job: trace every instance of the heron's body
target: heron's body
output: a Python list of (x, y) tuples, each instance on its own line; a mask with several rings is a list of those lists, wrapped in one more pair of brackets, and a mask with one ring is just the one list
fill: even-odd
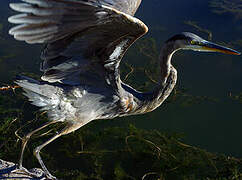
[[(177, 77), (176, 70), (172, 68), (172, 72), (169, 77), (168, 82), (162, 85), (164, 87), (157, 86), (152, 92), (144, 93), (137, 91), (129, 85), (122, 83), (121, 86), (123, 88), (125, 95), (121, 98), (111, 89), (107, 86), (100, 85), (100, 88), (97, 83), (96, 86), (88, 85), (87, 84), (70, 86), (71, 85), (65, 85), (58, 83), (53, 84), (35, 81), (29, 78), (23, 76), (19, 76), (22, 80), (18, 84), (27, 89), (25, 94), (29, 97), (31, 96), (36, 97), (39, 101), (34, 101), (30, 98), (36, 106), (43, 107), (43, 110), (49, 110), (49, 119), (60, 121), (66, 121), (70, 123), (80, 123), (81, 126), (95, 119), (112, 119), (116, 117), (140, 114), (143, 114), (152, 111), (161, 105), (164, 100), (169, 96), (175, 85)], [(35, 89), (31, 89), (31, 84), (35, 84)], [(31, 94), (30, 89), (37, 94)], [(37, 96), (41, 95), (41, 97)]]
[(159, 85), (152, 91), (147, 93), (139, 92), (128, 85), (124, 84), (120, 78), (119, 67), (120, 62), (128, 48), (138, 39), (145, 34), (148, 30), (147, 26), (141, 21), (133, 16), (140, 5), (141, 0), (21, 0), (26, 3), (18, 3), (10, 4), (11, 8), (22, 13), (9, 18), (10, 23), (21, 24), (12, 28), (9, 32), (15, 39), (24, 41), (31, 44), (38, 43), (44, 43), (45, 47), (41, 54), (42, 63), (41, 68), (43, 72), (42, 81), (39, 82), (27, 77), (20, 76), (16, 82), (20, 86), (24, 89), (26, 95), (33, 104), (40, 107), (48, 112), (50, 122), (30, 133), (23, 142), (23, 146), (20, 161), (20, 169), (22, 166), (22, 156), (26, 144), (31, 135), (52, 123), (61, 122), (67, 122), (67, 127), (48, 141), (35, 149), (34, 153), (49, 178), (54, 178), (48, 171), (41, 159), (39, 153), (42, 148), (57, 138), (65, 134), (75, 131), (92, 120), (103, 119), (109, 119), (122, 116), (141, 114), (152, 111), (161, 105), (166, 98), (170, 95), (176, 83), (177, 75), (175, 68), (171, 64), (172, 55), (178, 50), (183, 49), (188, 49), (200, 51), (215, 51), (233, 54), (240, 54), (232, 49), (219, 46), (209, 42), (191, 33), (183, 33), (170, 38), (164, 45), (161, 51), (159, 60), (161, 69)]

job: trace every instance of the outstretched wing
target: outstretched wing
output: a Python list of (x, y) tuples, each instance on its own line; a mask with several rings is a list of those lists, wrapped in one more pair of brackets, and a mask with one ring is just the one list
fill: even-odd
[(107, 6), (111, 7), (117, 10), (125, 13), (130, 15), (134, 15), (138, 8), (141, 2), (141, 0), (99, 0), (100, 3)]
[[(101, 83), (107, 85), (111, 85), (115, 91), (122, 91), (119, 72), (119, 64), (122, 57), (129, 46), (137, 39), (148, 31), (147, 27), (139, 20), (129, 15), (107, 6), (100, 4), (100, 2), (109, 5), (112, 1), (114, 7), (118, 7), (117, 0), (21, 0), (26, 3), (16, 3), (10, 4), (11, 8), (22, 13), (9, 18), (9, 22), (19, 24), (21, 24), (10, 29), (9, 33), (15, 37), (15, 39), (25, 41), (28, 43), (45, 43), (46, 45), (42, 53), (41, 57), (43, 61), (41, 69), (44, 73), (42, 79), (49, 82), (59, 82), (72, 85), (81, 84), (88, 84), (97, 85)], [(127, 1), (123, 2), (131, 2), (131, 0)]]

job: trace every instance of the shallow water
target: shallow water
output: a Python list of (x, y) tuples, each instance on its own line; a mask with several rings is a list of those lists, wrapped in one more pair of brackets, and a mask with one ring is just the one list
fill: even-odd
[[(186, 93), (189, 97), (182, 97), (170, 103), (166, 103), (156, 110), (146, 115), (115, 119), (96, 123), (96, 128), (112, 126), (125, 126), (131, 123), (141, 128), (148, 129), (155, 129), (180, 133), (184, 133), (186, 143), (197, 146), (208, 151), (222, 153), (238, 157), (242, 157), (242, 143), (240, 140), (242, 136), (242, 105), (240, 101), (232, 98), (242, 92), (242, 57), (208, 53), (186, 52), (178, 52), (173, 59), (173, 63), (178, 71), (178, 78), (177, 89), (186, 89)], [(141, 19), (149, 26), (150, 31), (144, 38), (153, 38), (156, 43), (156, 50), (159, 51), (162, 43), (171, 36), (177, 33), (185, 31), (193, 32), (207, 39), (208, 34), (202, 32), (190, 25), (184, 22), (191, 21), (196, 22), (197, 25), (212, 32), (212, 41), (228, 44), (237, 50), (242, 52), (242, 19), (237, 13), (229, 12), (221, 14), (217, 14), (213, 12), (215, 8), (210, 6), (211, 0), (198, 0), (194, 1), (188, 0), (179, 1), (171, 0), (166, 2), (158, 0), (144, 0), (136, 16)], [(16, 74), (24, 72), (40, 74), (39, 69), (40, 60), (39, 55), (40, 46), (36, 45), (27, 45), (22, 42), (18, 42), (8, 35), (7, 32), (10, 26), (7, 22), (7, 17), (13, 13), (8, 7), (8, 3), (13, 1), (8, 0), (0, 2), (0, 23), (3, 27), (0, 33), (0, 85), (11, 84)], [(124, 61), (136, 68), (142, 67), (150, 62), (150, 58), (138, 54), (137, 48), (133, 47), (124, 58)], [(147, 80), (142, 72), (134, 72), (130, 77), (135, 87), (140, 88)], [(194, 98), (190, 101), (191, 97), (200, 97), (202, 96), (209, 97), (208, 100), (199, 100), (199, 98)], [(236, 3), (242, 3), (242, 2), (237, 0)], [(150, 85), (147, 89), (151, 89)]]

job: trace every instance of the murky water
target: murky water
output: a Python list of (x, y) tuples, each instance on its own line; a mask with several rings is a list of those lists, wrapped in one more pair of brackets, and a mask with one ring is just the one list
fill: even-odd
[[(242, 89), (242, 58), (241, 57), (223, 55), (219, 54), (190, 52), (180, 52), (174, 57), (173, 62), (178, 71), (178, 88), (187, 88), (189, 94), (196, 96), (209, 96), (217, 99), (217, 102), (204, 101), (200, 103), (193, 103), (190, 105), (184, 105), (183, 102), (178, 102), (162, 106), (154, 112), (146, 115), (138, 121), (136, 117), (129, 118), (141, 127), (152, 128), (158, 128), (164, 130), (183, 132), (185, 133), (187, 142), (213, 152), (219, 152), (242, 157), (242, 144), (239, 140), (242, 136), (241, 126), (242, 114), (242, 104), (232, 99), (230, 95), (236, 95), (240, 93)], [(151, 32), (147, 35), (155, 38), (158, 44), (174, 34), (183, 31), (188, 31), (196, 33), (206, 39), (207, 34), (199, 32), (193, 27), (184, 24), (185, 21), (195, 21), (199, 26), (212, 32), (213, 36), (213, 41), (231, 44), (237, 49), (241, 51), (242, 47), (241, 41), (242, 37), (242, 21), (241, 14), (242, 10), (240, 8), (240, 14), (229, 12), (222, 14), (213, 13), (214, 10), (222, 10), (219, 8), (212, 8), (209, 0), (200, 0), (192, 1), (190, 0), (161, 2), (157, 0), (144, 1), (137, 15), (147, 24), (151, 27)], [(242, 1), (232, 1), (237, 3), (237, 7), (241, 7)], [(165, 31), (159, 31), (154, 27), (164, 27)], [(185, 98), (181, 100), (186, 102)]]
[[(242, 134), (242, 102), (232, 97), (239, 95), (242, 91), (242, 57), (208, 53), (186, 52), (178, 52), (173, 59), (173, 63), (178, 71), (178, 77), (177, 89), (186, 89), (187, 96), (184, 96), (171, 103), (166, 103), (156, 110), (146, 115), (115, 119), (96, 123), (96, 128), (112, 126), (125, 126), (132, 123), (141, 128), (148, 129), (157, 129), (161, 130), (181, 133), (185, 133), (185, 141), (189, 144), (194, 145), (212, 152), (217, 152), (238, 157), (242, 157), (242, 144), (241, 140)], [(220, 14), (212, 12), (216, 9), (218, 11), (222, 9), (211, 6), (211, 0), (184, 0), (180, 1), (172, 0), (168, 1), (154, 0), (144, 0), (136, 16), (143, 20), (149, 26), (150, 31), (144, 38), (148, 39), (152, 37), (155, 41), (156, 49), (158, 52), (162, 43), (172, 35), (185, 31), (193, 32), (207, 39), (209, 35), (195, 27), (194, 24), (204, 29), (209, 30), (212, 34), (212, 41), (220, 43), (224, 43), (242, 52), (242, 23), (241, 12), (227, 12)], [(8, 7), (8, 3), (14, 1), (6, 0), (0, 2), (0, 24), (3, 24), (0, 28), (0, 85), (11, 84), (16, 74), (24, 72), (40, 74), (39, 69), (40, 58), (39, 57), (40, 46), (36, 45), (27, 45), (22, 42), (18, 42), (8, 35), (7, 32), (10, 26), (7, 22), (7, 17), (13, 13)], [(139, 53), (137, 48), (131, 48), (130, 52), (124, 57), (124, 61), (136, 68), (149, 64), (150, 59), (144, 55), (136, 55)], [(144, 77), (144, 73), (137, 71), (130, 75), (130, 82), (137, 88), (141, 87), (148, 79)], [(234, 2), (239, 3), (241, 8), (242, 1), (236, 0)], [(204, 99), (198, 97), (209, 97)], [(150, 85), (147, 89), (151, 89)]]

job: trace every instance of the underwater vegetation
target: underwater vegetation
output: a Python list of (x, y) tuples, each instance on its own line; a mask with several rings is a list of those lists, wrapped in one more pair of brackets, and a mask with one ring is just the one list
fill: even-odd
[(242, 103), (242, 92), (237, 95), (231, 96), (232, 99), (237, 101), (241, 103)]
[(212, 0), (210, 3), (210, 7), (211, 7), (214, 9), (211, 11), (217, 14), (220, 14), (229, 13), (234, 15), (237, 19), (241, 19), (242, 17), (242, 0)]
[(11, 92), (1, 92), (0, 97), (0, 120), (1, 118), (0, 125), (0, 155), (1, 159), (5, 154), (7, 150), (9, 154), (10, 155), (17, 152), (14, 150), (14, 146), (15, 148), (17, 143), (16, 140), (17, 140), (15, 135), (14, 134), (15, 127), (19, 127), (21, 125), (19, 120), (21, 119), (22, 114), (22, 110), (17, 105), (17, 101), (20, 101), (19, 96), (17, 97)]
[[(233, 179), (238, 180), (241, 178), (242, 160), (218, 154), (213, 154), (206, 151), (183, 143), (183, 136), (178, 134), (161, 132), (156, 130), (145, 130), (139, 129), (132, 125), (125, 127), (111, 127), (100, 129), (95, 128), (94, 123), (103, 123), (97, 121), (86, 126), (68, 136), (64, 136), (47, 147), (43, 150), (42, 155), (45, 160), (47, 165), (58, 178), (66, 180), (151, 180), (155, 179), (170, 180), (184, 180), (205, 179), (214, 180), (218, 179), (229, 180)], [(32, 129), (28, 126), (19, 123), (24, 120), (24, 109), (17, 111), (11, 108), (6, 112), (0, 114), (6, 116), (1, 125), (0, 132), (1, 136), (0, 147), (0, 159), (7, 159), (16, 162), (18, 158), (21, 143), (20, 138), (15, 136), (14, 133), (18, 134), (23, 134), (25, 129)], [(24, 165), (30, 168), (39, 166), (35, 158), (32, 154), (32, 149), (54, 134), (59, 129), (61, 125), (56, 125), (49, 129), (41, 132), (30, 141), (25, 154)], [(34, 123), (37, 124), (46, 120), (46, 115), (37, 113)], [(7, 98), (1, 97), (1, 108), (3, 102), (8, 104), (15, 103), (14, 101), (9, 102)]]
[[(94, 124), (103, 123), (100, 121), (96, 121), (67, 136), (64, 136), (43, 150), (42, 155), (46, 162), (48, 167), (53, 170), (53, 173), (58, 177), (65, 180), (108, 180), (157, 179), (169, 180), (194, 179), (231, 179), (240, 180), (242, 173), (242, 160), (219, 154), (214, 154), (198, 148), (183, 143), (183, 136), (179, 134), (162, 132), (155, 130), (145, 130), (139, 129), (132, 125), (125, 127), (120, 127), (96, 128)], [(21, 138), (29, 131), (47, 120), (46, 114), (36, 111), (32, 108), (35, 113), (33, 120), (28, 117), (30, 105), (27, 103), (27, 99), (16, 88), (16, 95), (11, 91), (6, 91), (0, 92), (0, 155), (0, 159), (6, 159), (14, 162), (18, 161), (21, 145)], [(27, 147), (24, 158), (24, 166), (29, 168), (38, 167), (38, 163), (32, 153), (33, 148), (40, 144), (60, 129), (62, 125), (55, 125), (39, 133), (32, 138)], [(29, 122), (24, 119), (31, 119)]]
[(184, 21), (184, 24), (188, 25), (194, 28), (198, 31), (204, 33), (208, 35), (208, 40), (211, 41), (212, 39), (213, 34), (212, 33), (210, 30), (200, 27), (197, 22), (193, 21)]
[[(43, 150), (42, 156), (50, 170), (58, 177), (65, 180), (132, 180), (136, 179), (149, 180), (157, 179), (168, 180), (185, 180), (204, 179), (239, 180), (242, 176), (242, 160), (220, 154), (214, 154), (193, 146), (183, 143), (184, 137), (178, 134), (162, 132), (155, 130), (147, 130), (139, 129), (132, 125), (124, 127), (119, 127), (97, 128), (96, 125), (106, 120), (101, 121), (96, 121), (85, 126), (79, 130), (54, 142)], [(19, 157), (21, 146), (21, 140), (24, 135), (47, 120), (46, 114), (38, 111), (38, 109), (31, 106), (25, 97), (21, 94), (21, 90), (17, 89), (13, 92), (11, 89), (8, 91), (0, 91), (0, 159), (17, 162)], [(125, 81), (139, 87), (139, 90), (149, 90), (152, 85), (157, 84), (160, 71), (157, 59), (159, 54), (156, 42), (153, 38), (145, 38), (137, 43), (134, 48), (147, 58), (145, 66), (136, 68), (132, 65), (126, 63), (122, 69), (122, 76)], [(27, 146), (24, 157), (24, 166), (28, 168), (39, 167), (38, 162), (32, 154), (33, 148), (42, 143), (48, 138), (54, 135), (63, 125), (54, 125), (32, 137)], [(173, 93), (165, 103), (179, 102), (180, 105), (185, 107), (206, 101), (215, 102), (219, 100), (210, 97), (190, 95), (188, 89), (175, 89)], [(143, 84), (135, 83), (134, 78), (136, 73), (143, 73), (146, 78)], [(32, 77), (39, 77), (35, 73), (26, 73)], [(240, 99), (241, 95), (234, 97)], [(30, 108), (33, 113), (29, 113)]]
[(161, 33), (168, 30), (167, 29), (167, 28), (160, 25), (152, 25), (149, 27), (149, 31), (152, 32), (156, 31), (157, 32)]
[[(91, 123), (72, 134), (63, 137), (45, 148), (41, 154), (49, 169), (58, 177), (65, 180), (134, 180), (132, 179), (143, 180), (173, 180), (204, 179), (239, 180), (242, 176), (242, 160), (220, 154), (215, 154), (183, 143), (184, 137), (178, 134), (161, 132), (156, 130), (147, 130), (139, 129), (132, 125), (125, 127), (119, 127), (97, 128), (95, 124), (101, 123), (106, 120)], [(0, 159), (17, 162), (20, 154), (22, 137), (36, 127), (48, 120), (46, 114), (39, 112), (37, 108), (33, 107), (21, 93), (21, 90), (17, 89), (13, 92), (10, 87), (10, 91), (0, 91)], [(144, 59), (144, 64), (137, 67), (129, 63), (124, 62), (121, 69), (122, 77), (126, 83), (131, 84), (141, 91), (146, 91), (150, 89), (159, 82), (159, 77), (160, 71), (158, 58), (159, 54), (159, 49), (154, 38), (150, 37), (146, 37), (137, 42), (128, 53), (134, 53), (137, 58), (137, 52), (140, 52)], [(52, 126), (36, 135), (28, 143), (24, 157), (24, 166), (28, 168), (39, 167), (37, 160), (32, 154), (32, 150), (47, 139), (52, 136), (63, 126), (61, 124)], [(216, 102), (220, 100), (212, 97), (190, 95), (188, 89), (177, 87), (165, 103), (179, 103), (180, 106), (187, 107), (198, 103), (209, 102)], [(200, 27), (196, 22), (190, 21), (184, 22), (212, 38), (212, 34), (210, 31)], [(39, 74), (27, 72), (23, 73), (24, 68), (20, 67), (17, 71), (12, 72), (12, 76), (21, 73), (39, 80)], [(0, 57), (0, 63), (15, 56), (14, 55), (8, 55)], [(143, 74), (142, 82), (136, 81), (137, 75)], [(159, 27), (154, 27), (154, 31), (164, 31)], [(239, 95), (234, 98), (242, 101), (242, 95)], [(8, 85), (0, 84), (0, 88)]]
[(13, 54), (8, 54), (10, 55), (1, 56), (0, 59), (0, 63), (8, 59), (15, 57), (15, 55)]

